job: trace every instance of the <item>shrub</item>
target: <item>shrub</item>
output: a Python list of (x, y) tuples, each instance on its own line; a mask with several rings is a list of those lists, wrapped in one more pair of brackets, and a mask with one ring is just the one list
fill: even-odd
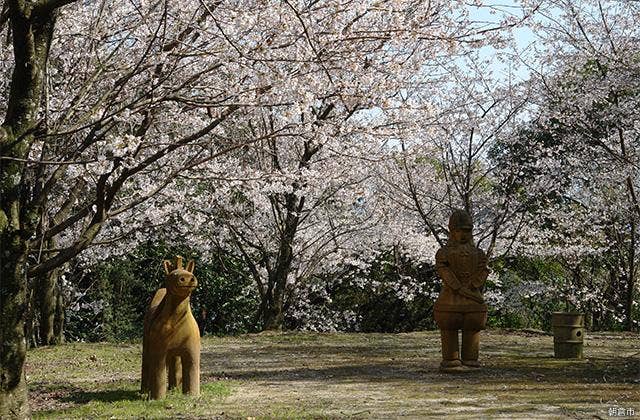
[[(192, 310), (203, 332), (221, 335), (256, 331), (255, 316), (259, 303), (249, 276), (238, 259), (220, 250), (207, 259), (185, 246), (169, 246), (165, 244), (146, 243), (133, 250), (128, 256), (111, 258), (81, 270), (72, 281), (73, 287), (71, 303), (66, 312), (66, 325), (65, 336), (71, 341), (118, 341), (142, 338), (144, 313), (155, 291), (163, 286), (165, 275), (161, 265), (162, 259), (170, 259), (177, 255), (196, 260), (196, 276), (200, 284), (191, 297)], [(205, 309), (207, 316), (201, 316)]]

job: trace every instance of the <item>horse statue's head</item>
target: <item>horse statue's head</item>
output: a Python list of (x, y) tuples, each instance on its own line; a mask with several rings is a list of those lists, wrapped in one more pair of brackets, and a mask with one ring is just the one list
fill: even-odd
[(192, 291), (197, 287), (198, 283), (197, 279), (193, 273), (195, 267), (195, 263), (192, 259), (187, 263), (186, 267), (183, 267), (183, 258), (180, 256), (176, 256), (174, 262), (167, 260), (162, 261), (166, 276), (165, 286), (168, 294), (184, 298), (189, 297)]

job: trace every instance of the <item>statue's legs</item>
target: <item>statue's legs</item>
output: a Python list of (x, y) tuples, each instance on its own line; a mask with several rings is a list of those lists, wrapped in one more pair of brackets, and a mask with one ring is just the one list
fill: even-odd
[(454, 368), (461, 366), (459, 351), (458, 331), (463, 327), (463, 316), (461, 313), (435, 310), (434, 313), (435, 320), (440, 329), (441, 334), (442, 356), (441, 369)]
[(167, 388), (166, 352), (163, 354), (157, 354), (150, 357), (149, 369), (148, 372), (150, 399), (155, 400), (164, 398), (166, 394)]
[(478, 362), (479, 354), (480, 331), (485, 328), (487, 319), (487, 312), (472, 312), (464, 314), (464, 319), (462, 337), (462, 362), (465, 366), (474, 367), (480, 367), (480, 363)]
[(200, 351), (199, 347), (194, 349), (190, 349), (182, 355), (183, 363), (183, 377), (182, 390), (184, 394), (188, 394), (196, 396), (200, 395)]
[(181, 386), (182, 382), (182, 365), (180, 356), (174, 354), (170, 354), (167, 358), (168, 378), (168, 388), (173, 389)]
[(479, 367), (480, 365), (478, 361), (479, 351), (480, 331), (463, 330), (462, 335), (462, 362), (465, 366), (474, 367)]
[(442, 357), (441, 368), (446, 368), (457, 367), (461, 365), (459, 354), (458, 330), (441, 330)]

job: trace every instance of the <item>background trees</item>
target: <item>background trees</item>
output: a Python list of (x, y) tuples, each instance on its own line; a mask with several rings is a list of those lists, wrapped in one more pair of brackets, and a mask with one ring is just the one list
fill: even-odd
[[(638, 41), (636, 29), (627, 25), (640, 11), (636, 5), (621, 6), (610, 1), (578, 6), (570, 2), (554, 2), (554, 19), (543, 23), (541, 35), (553, 53), (542, 51), (545, 57), (553, 57), (548, 66), (534, 72), (533, 77), (537, 88), (530, 101), (537, 106), (530, 122), (506, 141), (507, 159), (515, 161), (520, 168), (518, 183), (522, 189), (522, 199), (533, 204), (529, 209), (535, 217), (522, 241), (525, 252), (556, 256), (570, 273), (565, 294), (578, 307), (600, 305), (596, 318), (624, 319), (626, 329), (633, 329), (637, 322), (634, 318), (638, 270), (638, 191), (640, 179), (638, 175), (638, 74)], [(544, 189), (532, 186), (532, 182), (547, 178)]]
[[(224, 158), (202, 164), (173, 186), (190, 197), (184, 206), (177, 207), (171, 202), (176, 193), (166, 189), (149, 208), (155, 221), (164, 218), (209, 226), (198, 229), (183, 224), (180, 235), (188, 241), (199, 244), (216, 242), (236, 250), (246, 262), (263, 302), (261, 317), (265, 329), (281, 328), (287, 290), (340, 259), (351, 258), (358, 252), (365, 260), (372, 247), (364, 248), (363, 231), (381, 226), (377, 194), (380, 190), (371, 180), (370, 166), (384, 157), (390, 144), (415, 130), (421, 120), (431, 115), (426, 102), (412, 108), (402, 98), (418, 79), (423, 83), (436, 83), (442, 76), (428, 73), (438, 57), (455, 55), (458, 44), (468, 41), (483, 42), (480, 30), (454, 7), (443, 4), (400, 3), (338, 9), (313, 3), (303, 6), (286, 3), (269, 6), (264, 12), (220, 5), (241, 24), (250, 22), (245, 31), (226, 21), (216, 23), (235, 53), (234, 58), (243, 69), (252, 69), (251, 77), (269, 78), (268, 90), (248, 99), (233, 117), (236, 125), (218, 136), (223, 143), (232, 142), (232, 137), (245, 146), (226, 151)], [(403, 232), (393, 231), (382, 235), (399, 237)], [(380, 232), (371, 235), (381, 242)], [(351, 249), (355, 243), (361, 246), (359, 250)]]

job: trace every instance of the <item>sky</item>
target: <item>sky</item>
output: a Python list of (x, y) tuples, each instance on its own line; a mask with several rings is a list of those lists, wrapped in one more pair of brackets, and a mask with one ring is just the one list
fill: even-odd
[[(522, 17), (522, 11), (517, 1), (509, 0), (488, 0), (481, 2), (483, 6), (479, 7), (469, 6), (470, 20), (480, 22), (486, 22), (487, 27), (493, 27), (498, 25), (505, 15), (514, 15), (518, 17)], [(518, 63), (503, 63), (493, 59), (491, 68), (497, 77), (507, 79), (511, 78), (512, 82), (526, 81), (529, 77), (529, 73), (526, 67), (515, 65)], [(517, 49), (521, 52), (525, 51), (529, 51), (537, 39), (535, 33), (525, 24), (521, 27), (515, 28), (513, 32)], [(493, 56), (497, 51), (491, 47), (483, 47), (481, 50), (482, 56), (488, 58)]]

